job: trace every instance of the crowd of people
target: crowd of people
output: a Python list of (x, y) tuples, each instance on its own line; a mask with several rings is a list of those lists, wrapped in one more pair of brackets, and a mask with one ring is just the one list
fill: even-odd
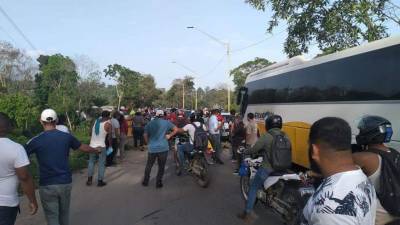
[[(163, 188), (163, 177), (169, 151), (173, 149), (177, 172), (180, 176), (185, 167), (184, 153), (194, 149), (195, 133), (199, 129), (208, 133), (210, 148), (205, 153), (210, 155), (208, 163), (223, 165), (221, 139), (221, 133), (224, 122), (229, 123), (232, 162), (238, 164), (233, 174), (237, 174), (242, 160), (238, 150), (241, 145), (246, 147), (246, 154), (264, 152), (267, 158), (257, 172), (251, 184), (244, 212), (239, 214), (239, 218), (246, 220), (252, 215), (257, 192), (262, 186), (264, 182), (273, 171), (268, 153), (277, 136), (289, 138), (282, 129), (284, 119), (278, 115), (267, 116), (265, 123), (267, 133), (260, 135), (253, 113), (248, 113), (244, 119), (233, 110), (225, 122), (219, 109), (193, 111), (187, 114), (182, 110), (173, 109), (167, 110), (140, 109), (134, 113), (103, 111), (100, 117), (95, 120), (91, 130), (90, 145), (83, 144), (72, 135), (63, 123), (63, 119), (53, 109), (46, 109), (41, 113), (40, 122), (44, 131), (29, 141), (24, 147), (6, 137), (11, 130), (11, 122), (6, 114), (0, 112), (0, 144), (2, 153), (0, 159), (0, 225), (14, 225), (19, 208), (19, 204), (17, 191), (19, 181), (29, 201), (30, 213), (35, 214), (38, 209), (33, 180), (28, 171), (29, 155), (35, 154), (39, 165), (39, 195), (48, 225), (68, 225), (72, 183), (72, 175), (68, 163), (70, 149), (79, 150), (89, 154), (87, 186), (92, 185), (96, 160), (98, 164), (97, 186), (102, 187), (106, 185), (105, 178), (106, 168), (124, 160), (129, 127), (126, 117), (132, 117), (133, 146), (143, 151), (146, 144), (148, 150), (142, 185), (148, 187), (150, 180), (151, 169), (157, 160), (158, 170), (156, 181), (156, 188)], [(362, 119), (359, 125), (358, 146), (365, 151), (353, 152), (351, 127), (343, 119), (331, 117), (320, 119), (311, 126), (309, 138), (309, 154), (313, 175), (324, 179), (305, 207), (302, 220), (304, 225), (322, 225), (338, 224), (359, 225), (386, 224), (398, 219), (398, 210), (387, 207), (390, 205), (384, 197), (381, 178), (384, 174), (384, 165), (389, 163), (389, 158), (400, 159), (398, 152), (386, 146), (393, 133), (390, 121), (377, 116), (370, 116)], [(188, 138), (184, 145), (180, 144), (180, 138)]]

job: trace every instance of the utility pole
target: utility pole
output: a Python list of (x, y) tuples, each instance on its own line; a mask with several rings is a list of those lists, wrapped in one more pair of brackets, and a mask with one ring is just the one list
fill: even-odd
[(231, 56), (230, 43), (228, 42), (224, 42), (220, 40), (212, 35), (206, 32), (205, 31), (194, 26), (189, 26), (185, 27), (188, 29), (192, 29), (196, 30), (204, 35), (218, 43), (226, 48), (227, 60), (227, 102), (227, 108), (229, 112), (231, 108), (231, 100), (230, 82), (229, 83), (230, 75), (230, 66)]
[(182, 93), (182, 108), (185, 109), (185, 84), (183, 79), (182, 86), (183, 87), (182, 90), (183, 90)]

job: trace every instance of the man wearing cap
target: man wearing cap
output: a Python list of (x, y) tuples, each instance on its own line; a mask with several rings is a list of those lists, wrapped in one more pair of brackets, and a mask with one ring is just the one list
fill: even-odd
[(35, 154), (37, 158), (39, 166), (39, 186), (39, 192), (46, 219), (48, 225), (69, 225), (69, 214), (72, 176), (68, 161), (70, 149), (79, 149), (84, 152), (91, 153), (100, 153), (100, 151), (85, 144), (81, 144), (75, 137), (68, 133), (63, 132), (56, 129), (57, 113), (51, 109), (46, 109), (41, 114), (40, 121), (43, 127), (44, 131), (40, 134), (32, 139), (27, 144), (26, 149), (28, 154)]
[[(169, 121), (162, 119), (165, 113), (161, 110), (157, 110), (155, 119), (154, 119), (145, 126), (144, 137), (146, 143), (148, 143), (148, 158), (143, 181), (143, 186), (148, 186), (151, 170), (157, 158), (158, 167), (158, 171), (156, 183), (156, 188), (162, 188), (163, 186), (162, 180), (164, 172), (168, 154), (169, 148), (168, 140), (176, 134), (178, 130), (176, 126)], [(171, 131), (172, 133), (166, 134)]]

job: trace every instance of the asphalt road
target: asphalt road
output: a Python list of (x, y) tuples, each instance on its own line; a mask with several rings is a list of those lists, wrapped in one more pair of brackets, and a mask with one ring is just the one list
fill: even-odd
[[(233, 166), (229, 159), (227, 149), (224, 153), (225, 165), (211, 165), (212, 180), (209, 187), (205, 189), (198, 186), (190, 176), (176, 177), (172, 157), (169, 158), (164, 179), (164, 188), (156, 190), (154, 177), (158, 166), (153, 167), (152, 178), (149, 187), (143, 187), (141, 184), (146, 157), (146, 152), (134, 151), (127, 151), (127, 158), (120, 164), (115, 167), (107, 168), (106, 175), (107, 186), (100, 188), (94, 185), (90, 187), (86, 187), (86, 169), (74, 175), (70, 219), (70, 225), (205, 225), (238, 225), (246, 223), (236, 218), (236, 214), (243, 210), (244, 203), (240, 195), (239, 177), (232, 174)], [(36, 216), (26, 215), (26, 198), (21, 201), (22, 214), (18, 216), (16, 225), (46, 225), (41, 208)], [(246, 224), (263, 225), (283, 224), (277, 217), (262, 206), (258, 205), (255, 210), (258, 218)]]

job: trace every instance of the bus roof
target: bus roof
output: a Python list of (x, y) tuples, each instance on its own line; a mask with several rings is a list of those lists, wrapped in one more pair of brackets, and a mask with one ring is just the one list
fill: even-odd
[(336, 60), (348, 57), (383, 48), (395, 45), (400, 44), (400, 36), (396, 36), (383, 39), (358, 46), (327, 55), (315, 58), (311, 60), (307, 60), (302, 56), (297, 56), (289, 59), (285, 61), (274, 64), (259, 70), (252, 73), (247, 77), (246, 82), (247, 83), (265, 78), (300, 69), (317, 65)]

